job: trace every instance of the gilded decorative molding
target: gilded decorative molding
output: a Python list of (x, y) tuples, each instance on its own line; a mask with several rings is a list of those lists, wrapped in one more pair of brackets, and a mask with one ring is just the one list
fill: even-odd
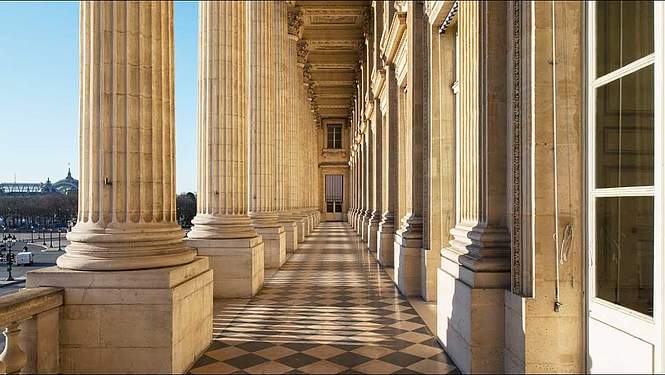
[(408, 7), (408, 1), (402, 0), (398, 1), (394, 1), (394, 8), (395, 8), (397, 12), (406, 12)]
[(531, 224), (529, 218), (530, 205), (529, 201), (531, 181), (529, 177), (531, 165), (529, 159), (531, 139), (529, 135), (530, 129), (528, 114), (529, 110), (528, 97), (529, 93), (524, 82), (529, 80), (528, 64), (524, 64), (523, 59), (529, 57), (523, 53), (525, 46), (524, 41), (530, 39), (524, 33), (528, 33), (528, 25), (523, 24), (525, 15), (529, 14), (524, 2), (517, 0), (512, 2), (511, 58), (512, 62), (511, 108), (512, 142), (511, 196), (512, 203), (511, 212), (511, 289), (513, 293), (522, 296), (530, 296), (533, 292), (533, 276), (531, 246)]
[(295, 36), (299, 37), (301, 35), (303, 24), (302, 12), (297, 8), (288, 10), (288, 33)]
[(299, 40), (296, 45), (297, 61), (300, 64), (306, 64), (308, 59), (309, 53), (309, 49), (308, 42), (304, 40)]
[(306, 63), (305, 64), (302, 69), (303, 83), (304, 84), (309, 86), (312, 79), (311, 69), (311, 65)]
[(406, 30), (406, 12), (396, 12), (394, 16), (387, 34), (389, 36), (383, 41), (382, 39), (382, 44), (381, 48), (384, 53), (386, 62), (388, 64), (392, 63), (400, 43), (403, 34)]
[(366, 52), (366, 47), (365, 43), (362, 41), (358, 44), (357, 51), (357, 59), (359, 63), (364, 65), (365, 64), (367, 59)]
[(365, 7), (362, 12), (361, 27), (362, 32), (365, 37), (366, 37), (372, 33), (372, 26), (373, 28), (372, 19), (372, 11), (370, 7)]
[(521, 9), (519, 1), (513, 1), (513, 19), (512, 32), (513, 54), (512, 58), (513, 62), (512, 83), (512, 155), (512, 236), (511, 240), (512, 256), (512, 292), (521, 296), (522, 291), (521, 268), (522, 243), (521, 238), (522, 233), (521, 220), (522, 215), (521, 204), (521, 105), (520, 99), (521, 93), (520, 81), (521, 51), (521, 42), (520, 38), (521, 30)]

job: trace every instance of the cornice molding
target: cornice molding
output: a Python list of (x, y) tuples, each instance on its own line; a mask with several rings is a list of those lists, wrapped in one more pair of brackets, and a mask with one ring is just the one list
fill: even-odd
[(384, 88), (386, 74), (385, 69), (381, 69), (377, 71), (376, 70), (376, 75), (373, 75), (372, 80), (372, 90), (375, 98), (380, 97)]
[(388, 37), (385, 41), (385, 45), (382, 45), (382, 51), (385, 57), (388, 64), (393, 63), (394, 58), (399, 46), (402, 36), (406, 30), (406, 12), (396, 12), (390, 25), (390, 29), (388, 33)]

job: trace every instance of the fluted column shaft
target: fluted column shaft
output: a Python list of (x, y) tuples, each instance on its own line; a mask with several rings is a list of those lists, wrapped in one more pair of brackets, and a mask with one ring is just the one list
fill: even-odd
[(274, 85), (275, 79), (274, 48), (274, 31), (275, 17), (274, 4), (270, 2), (250, 2), (246, 4), (249, 8), (249, 71), (248, 75), (249, 89), (249, 142), (250, 146), (249, 159), (250, 164), (249, 173), (249, 214), (256, 226), (271, 225), (276, 223), (275, 162), (275, 96)]
[(382, 182), (382, 148), (383, 144), (382, 135), (382, 123), (379, 100), (378, 99), (374, 101), (374, 123), (372, 129), (372, 161), (373, 159), (371, 182), (372, 180), (372, 195), (371, 199), (372, 203), (372, 216), (373, 220), (379, 220), (382, 213), (382, 191), (383, 187)]
[(184, 246), (181, 230), (175, 220), (175, 169), (173, 55), (173, 2), (83, 2), (80, 6), (80, 181), (78, 223), (67, 236), (71, 243), (57, 262), (60, 267), (81, 270), (119, 270), (140, 269), (184, 264), (193, 260), (193, 252)]
[(286, 143), (288, 139), (286, 118), (287, 114), (286, 101), (287, 88), (286, 75), (286, 61), (288, 54), (287, 11), (287, 4), (283, 1), (275, 1), (273, 4), (274, 20), (273, 32), (274, 42), (272, 46), (274, 55), (274, 64), (275, 78), (273, 90), (274, 90), (275, 109), (273, 114), (274, 118), (274, 143), (276, 152), (274, 161), (275, 169), (275, 209), (280, 212), (286, 211), (286, 197), (288, 180), (288, 176), (286, 172), (288, 163), (286, 148)]
[[(298, 126), (299, 126), (297, 106), (291, 105), (284, 109), (288, 117), (287, 125), (288, 129), (288, 146), (287, 150), (288, 160), (287, 164), (288, 170), (286, 178), (288, 182), (288, 192), (289, 202), (287, 208), (291, 211), (299, 208), (298, 202), (300, 183), (298, 176), (299, 170), (298, 165), (299, 161), (298, 149), (300, 142), (299, 131)], [(297, 36), (288, 34), (288, 45), (287, 68), (288, 92), (287, 96), (290, 104), (297, 104), (301, 77), (297, 63)]]
[(195, 239), (255, 238), (258, 233), (251, 227), (247, 211), (247, 160), (248, 138), (247, 107), (247, 65), (246, 3), (229, 1), (210, 2), (202, 1), (199, 8), (199, 79), (198, 134), (198, 184), (197, 215), (193, 221), (194, 227), (187, 237)]

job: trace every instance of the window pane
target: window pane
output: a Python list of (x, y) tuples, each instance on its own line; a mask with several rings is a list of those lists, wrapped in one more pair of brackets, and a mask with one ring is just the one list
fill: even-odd
[(334, 147), (334, 131), (333, 127), (329, 126), (327, 128), (327, 148), (329, 148), (329, 149)]
[(327, 212), (329, 213), (333, 213), (333, 203), (331, 202), (327, 202)]
[(342, 129), (340, 125), (328, 125), (327, 130), (327, 149), (337, 149), (342, 148), (342, 144), (341, 140), (342, 134)]
[(596, 296), (602, 299), (651, 316), (653, 315), (653, 263), (654, 247), (653, 236), (654, 214), (654, 197), (621, 197), (619, 198), (597, 198), (596, 205)]
[(654, 69), (651, 65), (610, 83), (597, 89), (596, 114), (596, 187), (601, 188), (635, 186), (653, 186), (654, 176)]
[(596, 13), (597, 23), (596, 34), (597, 52), (596, 56), (597, 62), (597, 76), (600, 77), (651, 53), (654, 51), (654, 24), (653, 1), (603, 1), (596, 3)]

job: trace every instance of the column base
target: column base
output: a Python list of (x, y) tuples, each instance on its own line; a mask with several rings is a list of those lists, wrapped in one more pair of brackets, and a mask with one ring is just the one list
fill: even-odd
[(421, 295), (421, 276), (422, 234), (401, 229), (394, 235), (394, 269), (395, 281), (399, 290), (404, 296), (416, 296)]
[(207, 258), (198, 257), (189, 264), (157, 269), (122, 271), (79, 271), (50, 267), (28, 272), (26, 287), (59, 287), (65, 289), (65, 303), (61, 308), (59, 353), (60, 359), (60, 373), (184, 373), (208, 347), (212, 338), (213, 294), (213, 271), (209, 270)]
[(271, 269), (280, 268), (286, 260), (286, 234), (282, 225), (275, 226), (255, 227), (256, 231), (263, 237), (264, 245), (264, 265), (265, 269)]
[(357, 234), (360, 235), (361, 235), (362, 231), (361, 230), (362, 220), (362, 216), (360, 211), (358, 211), (355, 216), (354, 223), (354, 228)]
[(377, 235), (378, 242), (377, 247), (377, 260), (383, 267), (393, 267), (394, 263), (394, 223), (382, 221), (378, 226)]
[[(510, 281), (510, 273), (503, 272), (487, 274), (474, 272), (444, 256), (441, 260), (441, 267), (438, 271), (437, 302), (437, 336), (447, 353), (458, 367), (462, 373), (499, 373), (504, 371), (504, 340), (505, 288), (482, 286), (483, 279), (495, 285)], [(468, 284), (463, 278), (472, 282)], [(445, 249), (444, 254), (450, 250)]]
[(207, 257), (211, 268), (214, 272), (214, 283), (213, 294), (215, 298), (251, 298), (262, 288), (264, 281), (264, 243), (261, 236), (251, 238), (231, 239), (185, 239), (188, 245), (198, 249), (198, 255)]

